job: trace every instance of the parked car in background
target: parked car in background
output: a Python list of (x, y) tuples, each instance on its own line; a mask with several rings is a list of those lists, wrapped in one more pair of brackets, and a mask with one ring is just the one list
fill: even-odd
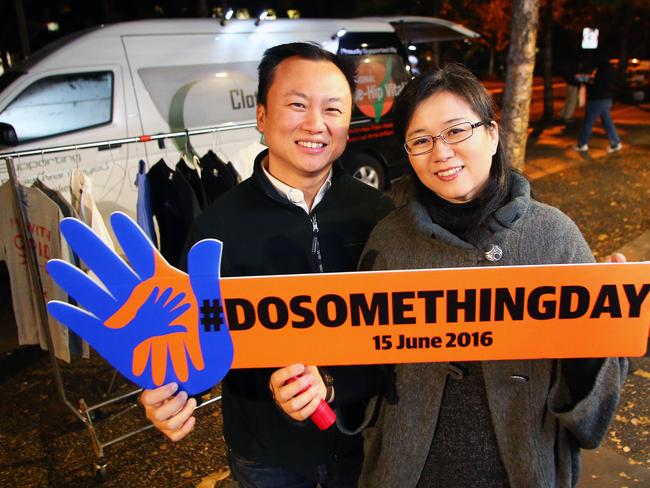
[[(650, 60), (642, 60), (635, 58), (628, 59), (625, 76), (620, 84), (617, 96), (623, 101), (634, 103), (641, 103), (650, 99)], [(609, 60), (615, 68), (618, 69), (620, 59)]]

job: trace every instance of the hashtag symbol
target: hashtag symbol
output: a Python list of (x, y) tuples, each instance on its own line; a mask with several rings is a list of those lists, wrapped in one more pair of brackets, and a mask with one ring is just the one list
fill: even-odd
[(199, 310), (200, 312), (200, 322), (204, 327), (204, 332), (209, 332), (213, 330), (218, 332), (223, 322), (222, 314), (223, 310), (221, 305), (218, 299), (209, 300), (205, 299)]

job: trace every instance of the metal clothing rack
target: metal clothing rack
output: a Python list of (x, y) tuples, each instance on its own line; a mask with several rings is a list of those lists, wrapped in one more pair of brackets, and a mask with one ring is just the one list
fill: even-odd
[[(0, 159), (5, 160), (17, 215), (20, 233), (23, 243), (32, 243), (32, 245), (25, 245), (26, 261), (30, 283), (36, 295), (37, 312), (48, 349), (57, 392), (62, 402), (87, 428), (96, 457), (94, 468), (97, 481), (101, 482), (106, 478), (107, 461), (104, 450), (107, 447), (153, 427), (152, 423), (120, 436), (101, 442), (95, 427), (97, 417), (100, 409), (109, 405), (134, 398), (142, 392), (142, 388), (130, 392), (93, 405), (88, 405), (82, 397), (79, 402), (79, 408), (75, 407), (68, 399), (63, 382), (57, 358), (55, 354), (51, 332), (48, 323), (48, 317), (34, 244), (29, 236), (29, 224), (28, 217), (22, 205), (21, 190), (12, 159), (25, 156), (38, 155), (93, 148), (116, 148), (124, 144), (141, 143), (186, 137), (186, 148), (189, 142), (189, 136), (256, 127), (256, 121), (232, 123), (209, 127), (146, 135), (71, 145), (49, 147), (19, 151), (0, 153)], [(132, 400), (130, 405), (112, 415), (113, 418), (137, 406), (137, 400)], [(220, 395), (204, 402), (197, 408), (201, 408), (221, 399)], [(109, 387), (109, 393), (117, 374), (116, 370)]]

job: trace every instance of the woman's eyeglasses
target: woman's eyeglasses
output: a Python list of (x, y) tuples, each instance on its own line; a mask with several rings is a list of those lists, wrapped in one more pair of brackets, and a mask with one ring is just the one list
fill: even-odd
[(403, 146), (408, 154), (413, 156), (417, 155), (421, 155), (432, 151), (434, 147), (436, 140), (439, 139), (450, 145), (459, 143), (469, 138), (473, 135), (473, 129), (485, 124), (481, 121), (473, 124), (469, 122), (463, 122), (447, 128), (441, 131), (438, 136), (426, 135), (419, 136), (406, 140)]

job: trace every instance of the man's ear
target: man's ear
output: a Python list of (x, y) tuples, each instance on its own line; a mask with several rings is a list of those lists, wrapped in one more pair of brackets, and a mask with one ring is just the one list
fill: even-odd
[(491, 139), (492, 149), (492, 157), (496, 154), (499, 141), (499, 129), (498, 125), (496, 121), (491, 121), (487, 129), (489, 135)]
[(258, 104), (256, 110), (257, 127), (259, 132), (264, 133), (265, 127), (265, 121), (266, 117), (265, 110), (264, 106), (262, 104)]

